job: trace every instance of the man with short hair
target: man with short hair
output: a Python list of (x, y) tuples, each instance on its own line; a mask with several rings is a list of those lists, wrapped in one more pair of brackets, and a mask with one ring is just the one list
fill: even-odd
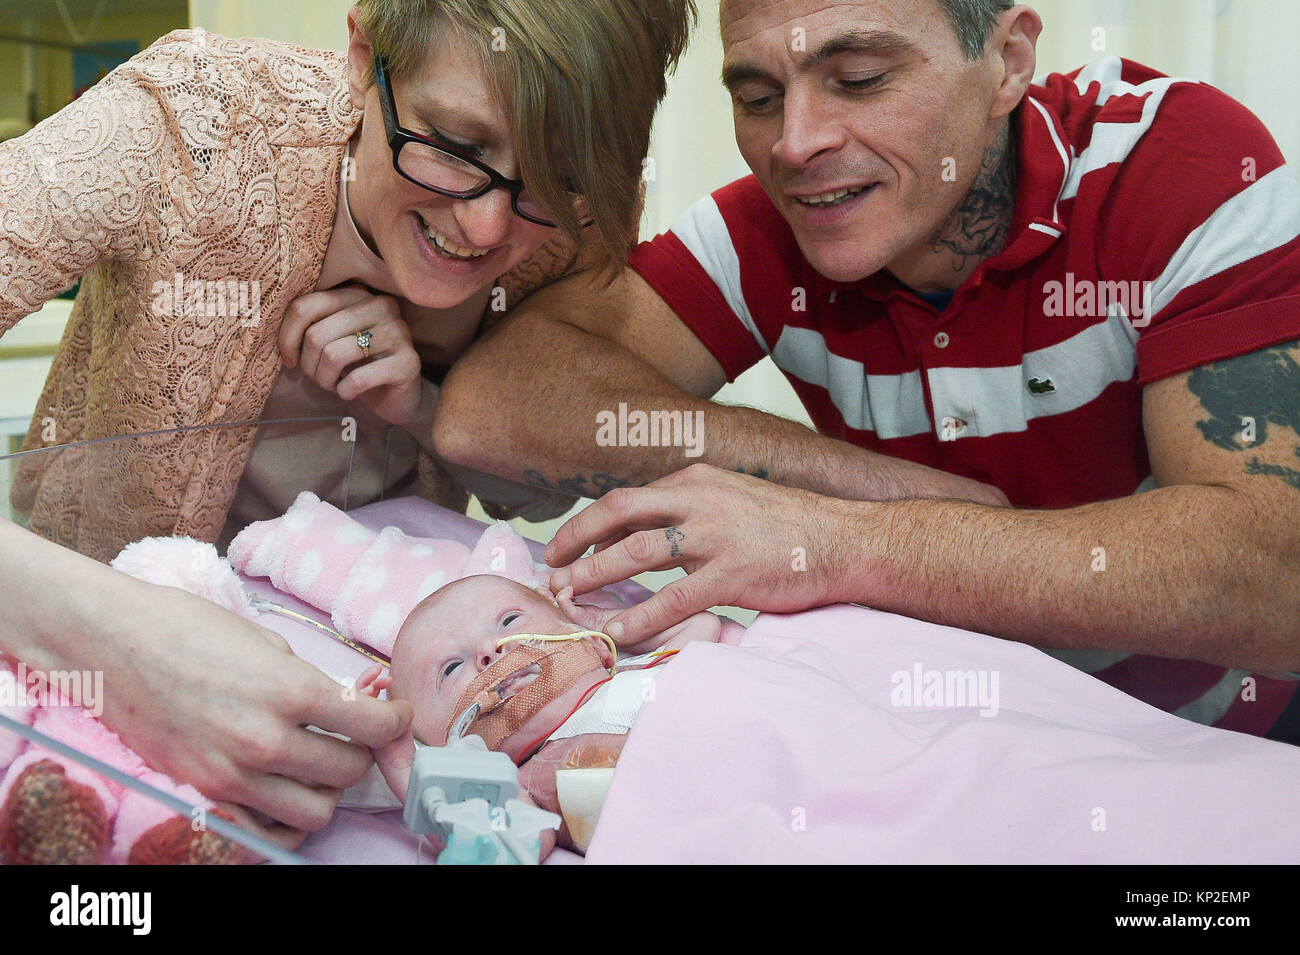
[[(1057, 650), (1116, 687), (1190, 719), (1300, 743), (1300, 708), (1290, 674), (1300, 667), (1300, 185), (1259, 120), (1219, 91), (1113, 58), (1032, 87), (1039, 15), (1001, 0), (723, 0), (724, 81), (733, 99), (737, 141), (754, 174), (703, 199), (666, 233), (634, 250), (628, 272), (610, 288), (571, 279), (541, 293), (451, 373), (435, 443), (452, 460), (601, 500), (566, 523), (548, 549), (557, 585), (586, 591), (645, 570), (682, 567), (689, 573), (610, 625), (628, 643), (715, 604), (782, 612), (846, 600)], [(594, 420), (618, 406), (705, 412), (703, 454), (692, 460), (678, 447), (597, 444)], [(791, 381), (820, 433), (749, 409), (723, 407), (704, 400), (767, 354)]]

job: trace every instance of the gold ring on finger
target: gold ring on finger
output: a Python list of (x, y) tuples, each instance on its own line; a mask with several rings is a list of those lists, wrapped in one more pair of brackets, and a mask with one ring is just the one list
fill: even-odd
[(371, 354), (370, 349), (373, 338), (373, 329), (366, 329), (355, 334), (356, 343), (362, 351), (365, 358), (369, 359)]

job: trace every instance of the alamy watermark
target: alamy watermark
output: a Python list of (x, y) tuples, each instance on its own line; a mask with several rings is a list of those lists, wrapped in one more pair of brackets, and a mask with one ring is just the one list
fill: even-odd
[(55, 892), (50, 897), (51, 908), (49, 918), (51, 926), (114, 926), (129, 927), (136, 936), (151, 934), (151, 891), (83, 891), (78, 884), (72, 884), (67, 892)]
[(1064, 282), (1054, 280), (1044, 283), (1043, 293), (1046, 297), (1043, 306), (1043, 314), (1048, 317), (1070, 317), (1099, 318), (1117, 314), (1128, 319), (1135, 328), (1146, 328), (1151, 322), (1151, 287), (1153, 283), (1149, 281), (1097, 281), (1085, 279), (1076, 280), (1075, 274), (1067, 271)]
[(999, 670), (928, 670), (918, 661), (910, 671), (898, 670), (891, 675), (891, 704), (896, 707), (919, 708), (953, 708), (980, 707), (980, 717), (993, 718), (1000, 712)]
[(81, 706), (93, 717), (99, 717), (103, 710), (103, 671), (45, 671), (30, 669), (20, 661), (15, 672), (0, 669), (0, 707), (29, 706)]
[(171, 282), (158, 280), (153, 284), (151, 310), (155, 317), (213, 317), (238, 318), (242, 327), (256, 327), (261, 323), (261, 298), (260, 281), (230, 278), (221, 280), (186, 280), (180, 272), (175, 272)]
[(686, 457), (693, 458), (703, 455), (704, 429), (704, 411), (655, 411), (629, 410), (626, 403), (620, 402), (617, 411), (603, 410), (596, 414), (596, 444), (601, 447), (682, 447)]

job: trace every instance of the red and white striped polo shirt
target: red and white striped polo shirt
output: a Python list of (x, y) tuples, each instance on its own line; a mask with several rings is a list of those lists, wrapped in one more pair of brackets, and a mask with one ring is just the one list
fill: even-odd
[[(677, 313), (733, 379), (766, 355), (786, 374), (820, 432), (872, 449), (994, 484), (1019, 508), (1059, 508), (1123, 496), (1153, 487), (1140, 417), (1143, 386), (1197, 366), (1300, 338), (1300, 186), (1268, 132), (1247, 109), (1207, 84), (1164, 76), (1130, 61), (1112, 58), (1033, 87), (1015, 115), (1020, 172), (1013, 221), (1005, 250), (980, 265), (941, 313), (884, 271), (857, 283), (835, 283), (817, 274), (801, 255), (791, 229), (751, 175), (698, 202), (667, 232), (635, 249), (629, 263)], [(1244, 673), (1203, 664), (1114, 654), (1060, 654), (1137, 697), (1198, 721), (1263, 734), (1276, 722), (1297, 684), (1257, 678), (1255, 700), (1241, 700)]]

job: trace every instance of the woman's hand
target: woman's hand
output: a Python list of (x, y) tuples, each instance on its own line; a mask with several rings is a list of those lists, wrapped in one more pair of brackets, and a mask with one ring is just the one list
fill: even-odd
[[(259, 810), (295, 830), (318, 830), (330, 819), (342, 790), (360, 780), (372, 762), (368, 746), (382, 747), (404, 734), (412, 714), (410, 703), (380, 701), (337, 684), (319, 670), (295, 657), (281, 637), (202, 599), (176, 589), (155, 586), (123, 577), (121, 594), (133, 603), (104, 609), (103, 620), (115, 620), (115, 631), (89, 653), (104, 672), (104, 721), (151, 765), (193, 785), (213, 800), (235, 803)], [(307, 730), (308, 724), (352, 738), (351, 743)]]
[[(351, 285), (307, 294), (292, 302), (284, 314), (279, 334), (280, 355), (286, 367), (297, 367), (320, 387), (348, 401), (360, 398), (375, 414), (392, 425), (413, 429), (427, 418), (431, 424), (436, 388), (421, 378), (421, 361), (412, 342), (409, 326), (402, 319), (398, 300), (391, 295), (377, 294), (362, 286)], [(369, 358), (358, 343), (358, 333), (370, 330)]]
[[(412, 716), (410, 703), (380, 701), (342, 686), (292, 654), (282, 638), (202, 598), (177, 589), (145, 583), (35, 535), (0, 518), (0, 648), (42, 672), (97, 672), (102, 674), (102, 720), (150, 765), (196, 787), (212, 800), (249, 806), (296, 830), (318, 829), (328, 821), (342, 789), (359, 781), (372, 762), (368, 746), (381, 747), (404, 734)], [(307, 724), (348, 736), (352, 743), (308, 731)]]

